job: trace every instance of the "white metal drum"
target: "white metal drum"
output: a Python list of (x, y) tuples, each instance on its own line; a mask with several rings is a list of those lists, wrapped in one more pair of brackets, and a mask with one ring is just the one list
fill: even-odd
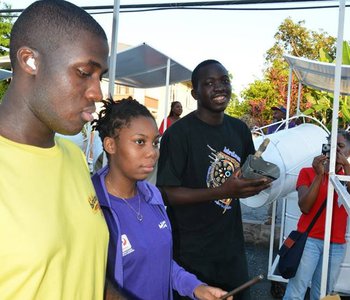
[(306, 123), (289, 129), (279, 131), (273, 134), (266, 136), (261, 136), (254, 138), (255, 149), (257, 149), (265, 137), (270, 138), (270, 143), (265, 151), (262, 155), (263, 159), (278, 165), (280, 169), (280, 178), (273, 182), (271, 188), (262, 192), (258, 195), (240, 200), (246, 205), (250, 207), (259, 207), (272, 202), (285, 196), (295, 190), (295, 185), (300, 169), (306, 166), (310, 166), (314, 157), (321, 153), (322, 144), (327, 142), (327, 132), (319, 126)]

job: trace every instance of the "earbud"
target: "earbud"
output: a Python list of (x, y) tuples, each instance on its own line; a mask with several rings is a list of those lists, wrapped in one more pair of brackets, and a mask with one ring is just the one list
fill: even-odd
[(36, 70), (35, 61), (36, 60), (32, 57), (31, 57), (26, 61), (28, 62), (26, 62), (28, 66), (29, 66), (34, 70)]

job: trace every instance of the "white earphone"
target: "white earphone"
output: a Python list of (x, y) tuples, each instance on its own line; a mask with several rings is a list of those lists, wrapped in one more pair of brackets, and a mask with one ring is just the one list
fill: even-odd
[(26, 61), (28, 62), (26, 62), (28, 66), (29, 66), (34, 70), (36, 70), (35, 61), (36, 60), (32, 57), (31, 57)]

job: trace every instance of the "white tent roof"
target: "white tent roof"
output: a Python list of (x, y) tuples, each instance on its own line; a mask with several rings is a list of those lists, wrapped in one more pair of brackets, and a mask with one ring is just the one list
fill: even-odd
[[(298, 57), (293, 56), (289, 55), (284, 55), (284, 57), (291, 67), (296, 75), (299, 81), (303, 84), (319, 90), (327, 91), (333, 93), (334, 89), (335, 64), (329, 63), (320, 62)], [(340, 93), (344, 95), (350, 95), (350, 65), (342, 65), (341, 80), (340, 89)]]
[(150, 88), (162, 86), (166, 86), (166, 80), (167, 66), (168, 58), (170, 61), (170, 73), (169, 84), (172, 84), (190, 80), (191, 76), (191, 71), (162, 53), (148, 45), (144, 43), (140, 45), (117, 53), (117, 57), (115, 81), (119, 84), (139, 88)]
[(9, 56), (8, 55), (6, 56), (1, 56), (0, 59), (0, 81), (3, 80), (5, 80), (11, 77), (12, 77), (12, 72), (8, 70), (4, 69), (7, 68), (11, 68), (11, 65)]
[(11, 77), (12, 77), (12, 72), (8, 70), (2, 69), (0, 69), (0, 81), (3, 80), (7, 79)]

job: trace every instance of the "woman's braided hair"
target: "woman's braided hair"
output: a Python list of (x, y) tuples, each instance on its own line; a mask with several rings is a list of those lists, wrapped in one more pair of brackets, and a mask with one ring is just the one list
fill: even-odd
[(141, 104), (136, 100), (130, 97), (115, 101), (111, 98), (106, 98), (108, 99), (101, 101), (103, 102), (103, 106), (102, 110), (98, 113), (98, 118), (92, 122), (92, 128), (98, 131), (102, 142), (102, 144), (105, 137), (118, 137), (119, 129), (127, 127), (132, 119), (141, 116), (152, 118), (155, 121), (154, 117), (151, 113), (145, 106)]

